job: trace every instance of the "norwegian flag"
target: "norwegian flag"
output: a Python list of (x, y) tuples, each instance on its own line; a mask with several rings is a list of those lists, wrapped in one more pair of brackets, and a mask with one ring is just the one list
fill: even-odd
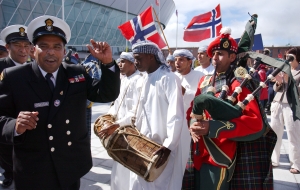
[(120, 26), (117, 27), (121, 30), (122, 35), (133, 44), (139, 41), (145, 40), (149, 40), (155, 43), (160, 47), (158, 48), (163, 48), (167, 45), (166, 44), (156, 29), (152, 14), (152, 8), (151, 6), (146, 9), (146, 10), (136, 17), (131, 20), (126, 22)]
[(184, 35), (183, 37), (184, 41), (193, 42), (199, 42), (206, 39), (211, 38), (217, 37), (222, 27), (221, 16), (220, 4), (218, 4), (216, 8), (211, 11), (208, 12), (194, 17), (193, 18), (185, 29), (184, 31)]

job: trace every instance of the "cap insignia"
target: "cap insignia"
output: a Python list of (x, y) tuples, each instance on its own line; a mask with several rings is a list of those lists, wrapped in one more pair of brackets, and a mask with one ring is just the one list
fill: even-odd
[(25, 36), (25, 28), (21, 27), (19, 28), (19, 32), (21, 36)]
[(46, 26), (45, 27), (47, 31), (52, 31), (53, 29), (53, 22), (54, 24), (53, 20), (52, 20), (49, 18), (45, 20)]
[(229, 46), (229, 42), (227, 41), (226, 40), (223, 44), (223, 48), (228, 48)]

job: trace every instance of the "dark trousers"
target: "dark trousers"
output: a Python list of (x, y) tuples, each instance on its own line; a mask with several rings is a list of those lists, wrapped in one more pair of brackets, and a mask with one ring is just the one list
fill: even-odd
[(0, 144), (0, 165), (4, 170), (3, 176), (6, 178), (10, 178), (13, 179), (13, 162), (12, 157), (13, 153), (13, 146), (11, 145), (4, 144)]
[(260, 100), (261, 106), (262, 104), (263, 110), (266, 106), (266, 104), (268, 100), (266, 99), (264, 100)]
[(275, 92), (273, 89), (273, 87), (268, 87), (268, 101), (266, 105), (266, 110), (269, 111), (270, 111), (271, 104), (274, 98), (276, 93)]

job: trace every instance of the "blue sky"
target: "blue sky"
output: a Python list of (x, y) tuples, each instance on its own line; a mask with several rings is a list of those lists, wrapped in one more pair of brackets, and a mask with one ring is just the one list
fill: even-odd
[[(239, 38), (243, 32), (246, 23), (250, 17), (247, 13), (254, 14), (254, 13), (258, 14), (258, 22), (256, 34), (261, 34), (262, 36), (264, 46), (284, 46), (290, 43), (291, 45), (300, 46), (300, 0), (253, 0), (249, 1), (241, 0), (228, 0), (224, 1), (212, 0), (174, 0), (174, 2), (178, 11), (178, 30), (177, 47), (195, 47), (208, 44), (214, 39), (208, 39), (201, 42), (183, 42), (183, 29), (190, 21), (195, 16), (212, 10), (220, 3), (222, 16), (222, 25), (230, 27), (232, 30), (232, 38)], [(170, 47), (176, 47), (176, 22), (177, 18), (174, 12), (164, 31)]]

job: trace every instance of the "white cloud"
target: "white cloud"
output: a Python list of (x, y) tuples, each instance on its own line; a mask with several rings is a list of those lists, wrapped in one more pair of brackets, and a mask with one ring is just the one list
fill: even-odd
[[(300, 14), (300, 0), (288, 0), (284, 1), (280, 0), (254, 0), (250, 1), (232, 0), (222, 1), (212, 0), (208, 1), (200, 0), (174, 0), (178, 14), (178, 39), (177, 43), (178, 47), (195, 47), (209, 43), (214, 39), (210, 39), (200, 42), (187, 42), (183, 41), (183, 28), (188, 24), (192, 17), (209, 11), (211, 10), (220, 3), (222, 16), (222, 22), (223, 26), (229, 26), (232, 30), (232, 37), (239, 38), (244, 30), (245, 24), (250, 17), (247, 13), (254, 14), (258, 14), (258, 23), (256, 33), (257, 34), (261, 33), (263, 40), (264, 46), (284, 46), (289, 43), (293, 45), (300, 45), (300, 26), (299, 22)], [(175, 13), (174, 13), (164, 31), (170, 47), (176, 47), (176, 33), (177, 19)]]

